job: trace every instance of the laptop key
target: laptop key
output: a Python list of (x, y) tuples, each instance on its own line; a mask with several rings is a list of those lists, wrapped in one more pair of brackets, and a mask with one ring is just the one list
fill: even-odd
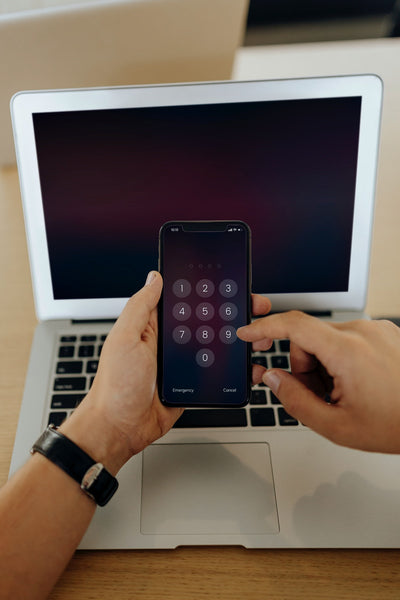
[(290, 350), (290, 340), (286, 339), (279, 341), (279, 347), (281, 352), (284, 353), (286, 352), (287, 354)]
[(252, 364), (257, 364), (262, 366), (267, 367), (267, 360), (266, 356), (253, 356), (252, 359)]
[(83, 366), (83, 362), (81, 361), (61, 361), (57, 363), (56, 372), (58, 374), (73, 374), (82, 373)]
[(175, 424), (173, 428), (195, 428), (218, 427), (242, 427), (247, 425), (246, 411), (243, 409), (202, 409), (196, 410), (190, 409), (186, 409), (182, 415)]
[(276, 422), (273, 408), (250, 408), (250, 414), (251, 422), (252, 426), (275, 426)]
[(279, 411), (278, 412), (279, 422), (281, 426), (296, 426), (298, 425), (298, 421), (293, 417), (287, 413), (283, 407), (282, 407), (277, 410)]
[(99, 361), (97, 360), (91, 360), (87, 362), (87, 365), (86, 372), (90, 374), (92, 373), (96, 373), (97, 372), (98, 364)]
[(78, 353), (79, 357), (93, 357), (94, 355), (94, 345), (81, 345), (79, 348)]
[(253, 390), (251, 394), (250, 403), (252, 405), (263, 405), (267, 404), (267, 401), (266, 394), (265, 390)]
[(81, 401), (82, 401), (86, 394), (56, 394), (52, 396), (51, 407), (53, 409), (72, 409), (76, 408)]
[(277, 355), (272, 357), (271, 358), (271, 364), (273, 368), (278, 368), (285, 369), (289, 368), (289, 364), (288, 359), (286, 356), (282, 355)]
[(66, 342), (71, 343), (76, 342), (76, 338), (77, 339), (75, 335), (63, 335), (65, 336), (61, 336), (60, 341), (66, 343)]
[(54, 384), (53, 391), (75, 391), (84, 390), (86, 387), (86, 377), (68, 377), (64, 378), (60, 377), (55, 379)]
[(50, 413), (48, 421), (49, 426), (51, 424), (57, 427), (61, 425), (66, 418), (67, 416), (67, 412), (63, 412), (59, 411), (61, 412), (54, 412)]
[(63, 358), (70, 358), (74, 356), (74, 346), (70, 345), (66, 346), (60, 346), (58, 354), (58, 357)]
[(281, 405), (281, 403), (280, 401), (274, 393), (270, 390), (270, 399), (272, 404), (275, 405)]

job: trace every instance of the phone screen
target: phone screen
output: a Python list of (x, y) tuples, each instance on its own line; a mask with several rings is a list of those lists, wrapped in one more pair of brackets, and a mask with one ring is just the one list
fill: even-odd
[(250, 231), (247, 225), (241, 222), (174, 222), (165, 224), (160, 230), (160, 269), (164, 279), (164, 284), (159, 313), (159, 395), (164, 404), (186, 406), (242, 406), (248, 402), (250, 393), (250, 346), (236, 337), (236, 328), (248, 323), (250, 318)]

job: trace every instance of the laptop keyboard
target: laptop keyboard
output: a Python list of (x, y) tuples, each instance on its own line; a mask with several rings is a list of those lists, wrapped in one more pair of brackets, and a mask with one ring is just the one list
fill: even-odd
[[(51, 385), (49, 412), (47, 422), (59, 426), (73, 411), (89, 390), (97, 370), (99, 358), (106, 334), (88, 334), (84, 335), (63, 335), (59, 337), (54, 364), (54, 374)], [(298, 421), (289, 415), (284, 409), (277, 398), (265, 384), (253, 385), (250, 403), (245, 408), (187, 408), (173, 427), (177, 429), (198, 428), (287, 428), (301, 426)], [(274, 342), (272, 347), (266, 352), (253, 353), (252, 361), (269, 368), (274, 367), (290, 370), (289, 347), (289, 340), (280, 340)]]

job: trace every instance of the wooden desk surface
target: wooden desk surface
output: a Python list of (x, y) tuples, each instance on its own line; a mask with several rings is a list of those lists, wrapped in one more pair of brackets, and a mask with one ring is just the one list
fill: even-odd
[[(167, 599), (265, 599), (329, 599), (398, 599), (400, 595), (400, 551), (276, 550), (248, 550), (238, 547), (190, 547), (169, 551), (83, 551), (76, 554), (51, 596), (53, 600), (74, 598)], [(355, 62), (359, 64), (358, 72), (380, 72), (387, 79), (380, 169), (368, 309), (372, 315), (400, 314), (400, 236), (396, 233), (400, 215), (400, 207), (396, 160), (400, 143), (400, 82), (396, 85), (396, 71), (400, 56), (400, 44), (396, 39), (370, 42), (318, 44), (318, 48), (306, 45), (281, 48), (245, 49), (239, 52), (235, 74), (239, 78), (266, 77), (347, 72), (354, 72)], [(36, 321), (34, 311), (17, 174), (15, 167), (0, 172), (0, 278), (1, 284), (0, 313), (0, 484), (4, 483), (7, 477), (32, 336)]]

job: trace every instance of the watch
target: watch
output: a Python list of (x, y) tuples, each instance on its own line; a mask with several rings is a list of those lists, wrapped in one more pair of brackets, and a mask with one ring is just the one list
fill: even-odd
[(106, 505), (118, 488), (118, 482), (116, 478), (112, 476), (102, 464), (95, 461), (84, 451), (68, 438), (58, 431), (54, 425), (49, 425), (39, 438), (32, 446), (31, 453), (38, 452), (54, 463), (76, 481), (78, 482), (82, 490), (100, 506)]

